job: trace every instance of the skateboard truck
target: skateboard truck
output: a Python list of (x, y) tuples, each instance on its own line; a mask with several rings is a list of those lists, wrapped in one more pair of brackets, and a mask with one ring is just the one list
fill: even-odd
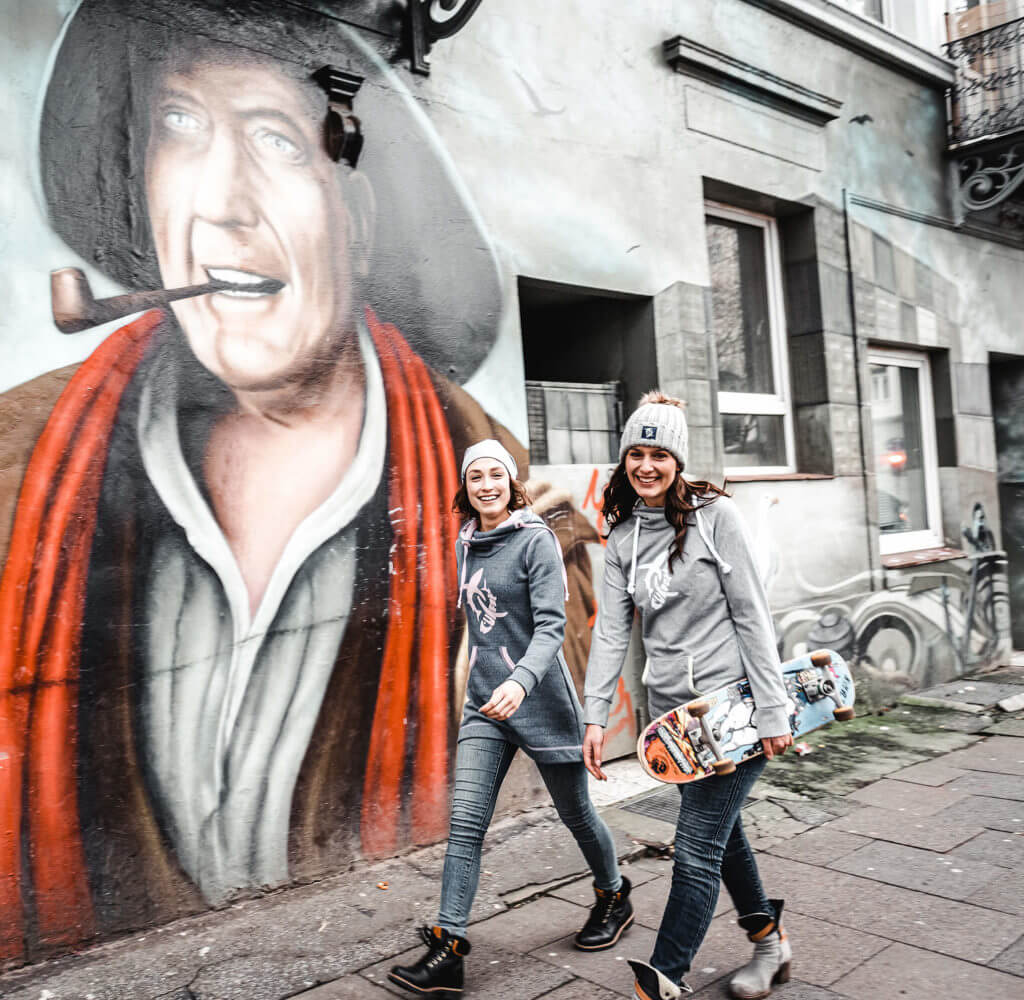
[(734, 761), (724, 756), (719, 744), (709, 726), (706, 717), (711, 707), (705, 700), (687, 704), (686, 710), (689, 715), (699, 722), (702, 740), (711, 751), (715, 758), (711, 766), (716, 775), (726, 775), (735, 771), (736, 765)]
[[(832, 715), (836, 721), (849, 721), (855, 717), (855, 709), (848, 705), (839, 705), (835, 695), (835, 685), (831, 678), (817, 676), (805, 678), (812, 671), (804, 671), (798, 676), (798, 680), (809, 701), (814, 701), (824, 697), (828, 697), (837, 703)], [(831, 654), (826, 650), (818, 650), (811, 653), (809, 658), (813, 666), (819, 668), (826, 668), (830, 666), (832, 661)]]

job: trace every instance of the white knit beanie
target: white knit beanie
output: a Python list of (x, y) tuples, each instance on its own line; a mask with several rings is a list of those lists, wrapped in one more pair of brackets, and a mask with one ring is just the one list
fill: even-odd
[(489, 458), (497, 461), (507, 469), (510, 480), (517, 480), (518, 476), (517, 465), (514, 458), (501, 443), (493, 439), (485, 439), (474, 444), (465, 450), (461, 468), (461, 480), (465, 481), (467, 470), (472, 463), (482, 458)]
[(688, 458), (688, 430), (685, 415), (681, 406), (668, 403), (644, 402), (630, 415), (622, 432), (619, 457), (620, 463), (631, 446), (642, 446), (662, 448), (672, 454), (681, 467), (685, 469)]

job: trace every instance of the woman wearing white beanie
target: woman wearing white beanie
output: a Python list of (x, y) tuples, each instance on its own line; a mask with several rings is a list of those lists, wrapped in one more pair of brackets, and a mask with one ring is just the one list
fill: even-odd
[(739, 915), (738, 922), (755, 944), (754, 958), (731, 979), (730, 994), (742, 1000), (767, 997), (773, 984), (789, 979), (790, 946), (781, 925), (782, 900), (768, 900), (740, 820), (740, 809), (768, 759), (792, 745), (786, 695), (767, 600), (740, 514), (723, 490), (708, 482), (687, 481), (683, 475), (688, 456), (687, 426), (682, 402), (657, 391), (646, 394), (627, 422), (621, 438), (619, 462), (604, 492), (603, 516), (609, 528), (604, 574), (586, 676), (584, 761), (592, 774), (600, 780), (604, 730), (628, 645), (635, 611), (640, 613), (647, 664), (645, 674), (651, 718), (745, 676), (750, 683), (764, 756), (743, 763), (731, 774), (682, 785), (671, 889), (650, 962), (633, 962), (636, 1000), (671, 1000), (690, 990), (682, 981), (709, 927), (723, 880)]
[(466, 610), (470, 663), (466, 702), (459, 730), (454, 790), (437, 925), (420, 929), (427, 952), (412, 965), (393, 967), (388, 978), (399, 987), (442, 1000), (462, 993), (464, 958), (470, 950), (466, 929), (479, 878), (482, 844), (502, 782), (513, 758), (520, 748), (535, 761), (560, 817), (575, 838), (594, 875), (595, 905), (574, 943), (582, 950), (601, 950), (613, 946), (633, 920), (629, 880), (620, 874), (611, 833), (592, 805), (582, 753), (583, 713), (561, 651), (564, 637), (566, 586), (560, 547), (552, 531), (529, 507), (514, 458), (498, 441), (488, 439), (470, 446), (463, 457), (460, 488), (452, 506), (465, 520), (457, 541), (458, 603)]

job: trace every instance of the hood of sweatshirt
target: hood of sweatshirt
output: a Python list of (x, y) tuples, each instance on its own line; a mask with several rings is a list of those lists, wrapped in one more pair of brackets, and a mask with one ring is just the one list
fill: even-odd
[[(539, 530), (549, 532), (555, 541), (557, 550), (561, 553), (561, 548), (554, 533), (540, 517), (527, 507), (514, 511), (508, 519), (492, 530), (485, 532), (480, 530), (478, 519), (474, 518), (465, 523), (459, 533), (457, 544), (462, 548), (461, 573), (457, 606), (461, 607), (463, 590), (465, 586), (469, 553), (472, 551), (474, 558), (486, 558), (507, 544), (518, 539), (525, 532), (528, 536)], [(563, 564), (562, 572), (565, 589), (565, 599), (568, 600), (567, 576)]]

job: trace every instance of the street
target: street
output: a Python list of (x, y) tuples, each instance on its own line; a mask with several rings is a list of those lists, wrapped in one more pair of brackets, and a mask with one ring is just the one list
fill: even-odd
[[(907, 704), (811, 735), (804, 756), (792, 753), (770, 765), (742, 813), (769, 895), (786, 898), (785, 923), (794, 946), (793, 981), (772, 993), (780, 1000), (820, 1000), (899, 997), (928, 1000), (938, 992), (966, 997), (1019, 998), (1024, 991), (1024, 714), (998, 710), (995, 703), (1024, 693), (1024, 664), (909, 696)], [(0, 977), (0, 995), (11, 1000), (284, 1000), (382, 1000), (400, 993), (384, 982), (389, 966), (417, 952), (415, 926), (434, 919), (444, 846), (438, 845), (304, 887), (280, 892)], [(668, 891), (676, 791), (646, 779), (630, 758), (612, 765), (612, 781), (594, 789), (634, 886), (635, 924), (611, 951), (583, 955), (570, 945), (593, 897), (579, 854), (549, 807), (537, 808), (495, 824), (489, 836), (470, 938), (474, 950), (467, 962), (467, 998), (610, 1000), (633, 992), (626, 957), (648, 957)], [(735, 914), (724, 894), (688, 981), (698, 997), (724, 998), (730, 972), (746, 960), (749, 946), (734, 922)]]

